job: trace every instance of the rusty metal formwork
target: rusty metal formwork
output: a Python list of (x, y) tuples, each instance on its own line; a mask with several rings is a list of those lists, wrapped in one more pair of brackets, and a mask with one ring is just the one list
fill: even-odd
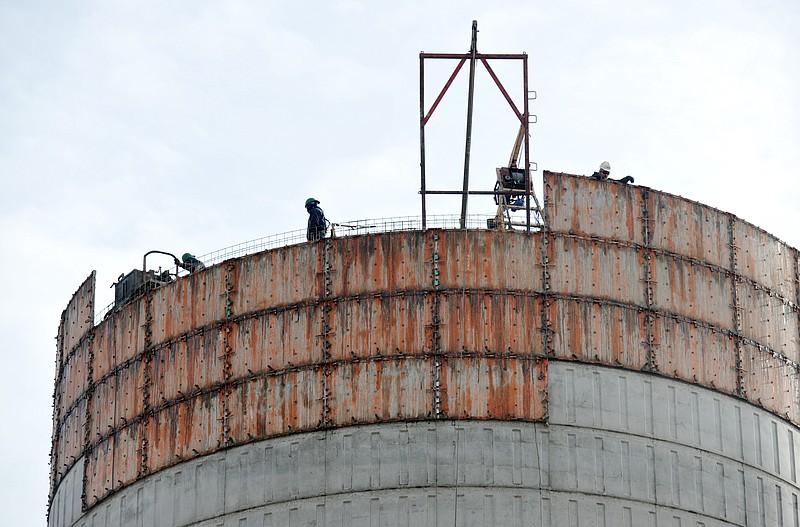
[(155, 289), (93, 326), (94, 273), (83, 284), (65, 310), (59, 330), (54, 404), (51, 497), (68, 471), (80, 463), (83, 469), (82, 504), (85, 510), (150, 473), (229, 447), (299, 432), (398, 421), (488, 419), (547, 421), (548, 360), (579, 361), (667, 376), (739, 397), (800, 425), (798, 367), (800, 317), (797, 250), (729, 214), (684, 199), (647, 189), (563, 174), (545, 173), (545, 211), (551, 229), (535, 233), (455, 229), (371, 234), (290, 246), (230, 260)]

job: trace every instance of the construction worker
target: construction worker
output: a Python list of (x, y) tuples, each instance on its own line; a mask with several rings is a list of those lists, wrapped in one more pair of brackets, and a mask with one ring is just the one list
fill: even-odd
[(320, 202), (314, 198), (308, 198), (305, 202), (306, 209), (309, 214), (307, 233), (307, 241), (315, 241), (324, 238), (326, 233), (326, 221), (323, 210), (318, 205)]
[[(598, 180), (604, 181), (608, 179), (610, 174), (611, 169), (609, 161), (604, 161), (600, 164), (599, 171), (593, 173), (591, 177)], [(630, 176), (625, 176), (624, 178), (617, 180), (611, 180), (621, 182), (626, 184), (634, 182), (634, 178)]]
[(194, 256), (188, 252), (183, 254), (181, 261), (176, 258), (174, 259), (174, 263), (178, 266), (183, 268), (191, 273), (201, 270), (205, 268), (204, 264)]

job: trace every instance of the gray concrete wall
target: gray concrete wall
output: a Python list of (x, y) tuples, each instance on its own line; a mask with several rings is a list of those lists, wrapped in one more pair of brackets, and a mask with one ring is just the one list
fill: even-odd
[(56, 493), (50, 518), (50, 526), (108, 527), (191, 526), (257, 527), (274, 526), (540, 525), (545, 526), (647, 526), (798, 525), (797, 453), (800, 430), (764, 410), (720, 393), (659, 376), (585, 364), (551, 361), (549, 368), (549, 423), (482, 421), (441, 421), (381, 424), (294, 435), (238, 447), (193, 460), (150, 476), (107, 498), (81, 516), (80, 509), (81, 469), (70, 471)]

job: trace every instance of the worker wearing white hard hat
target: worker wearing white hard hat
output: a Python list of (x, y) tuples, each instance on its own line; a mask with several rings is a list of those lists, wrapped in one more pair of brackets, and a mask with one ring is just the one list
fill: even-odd
[[(600, 165), (598, 171), (593, 173), (591, 177), (598, 180), (604, 181), (609, 179), (611, 168), (609, 161), (603, 161)], [(630, 176), (626, 176), (618, 180), (612, 180), (617, 181), (624, 183), (634, 183), (634, 178)]]
[(605, 180), (609, 177), (611, 169), (610, 163), (607, 161), (603, 161), (600, 165), (598, 171), (593, 173), (591, 177), (595, 179), (601, 180)]

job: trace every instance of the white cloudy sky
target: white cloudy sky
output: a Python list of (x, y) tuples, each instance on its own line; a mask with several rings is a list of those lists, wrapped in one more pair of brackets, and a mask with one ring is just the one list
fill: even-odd
[[(419, 215), (419, 52), (467, 52), (472, 19), (479, 22), (478, 50), (487, 53), (529, 53), (530, 87), (539, 95), (530, 108), (539, 118), (533, 129), (532, 158), (540, 169), (589, 175), (603, 159), (611, 162), (615, 176), (633, 175), (638, 183), (710, 204), (762, 227), (795, 247), (800, 246), (798, 221), (800, 149), (800, 4), (796, 0), (608, 1), (298, 1), (48, 2), (0, 0), (0, 245), (3, 249), (0, 330), (4, 347), (0, 401), (0, 508), (8, 525), (42, 525), (46, 510), (56, 332), (61, 312), (79, 284), (96, 268), (99, 307), (112, 300), (110, 285), (119, 274), (140, 266), (143, 253), (151, 249), (202, 254), (247, 240), (305, 227), (304, 198), (315, 195), (331, 221)], [(512, 115), (482, 69), (478, 71), (471, 178), (473, 190), (492, 188), (495, 167), (505, 163), (517, 130)], [(462, 175), (467, 69), (429, 124), (429, 188), (458, 188)], [(455, 64), (428, 61), (429, 102)], [(496, 68), (518, 96), (520, 72), (513, 67)], [(430, 201), (431, 212), (458, 214), (458, 204), (444, 199)], [(472, 198), (470, 212), (492, 212), (491, 198)]]

